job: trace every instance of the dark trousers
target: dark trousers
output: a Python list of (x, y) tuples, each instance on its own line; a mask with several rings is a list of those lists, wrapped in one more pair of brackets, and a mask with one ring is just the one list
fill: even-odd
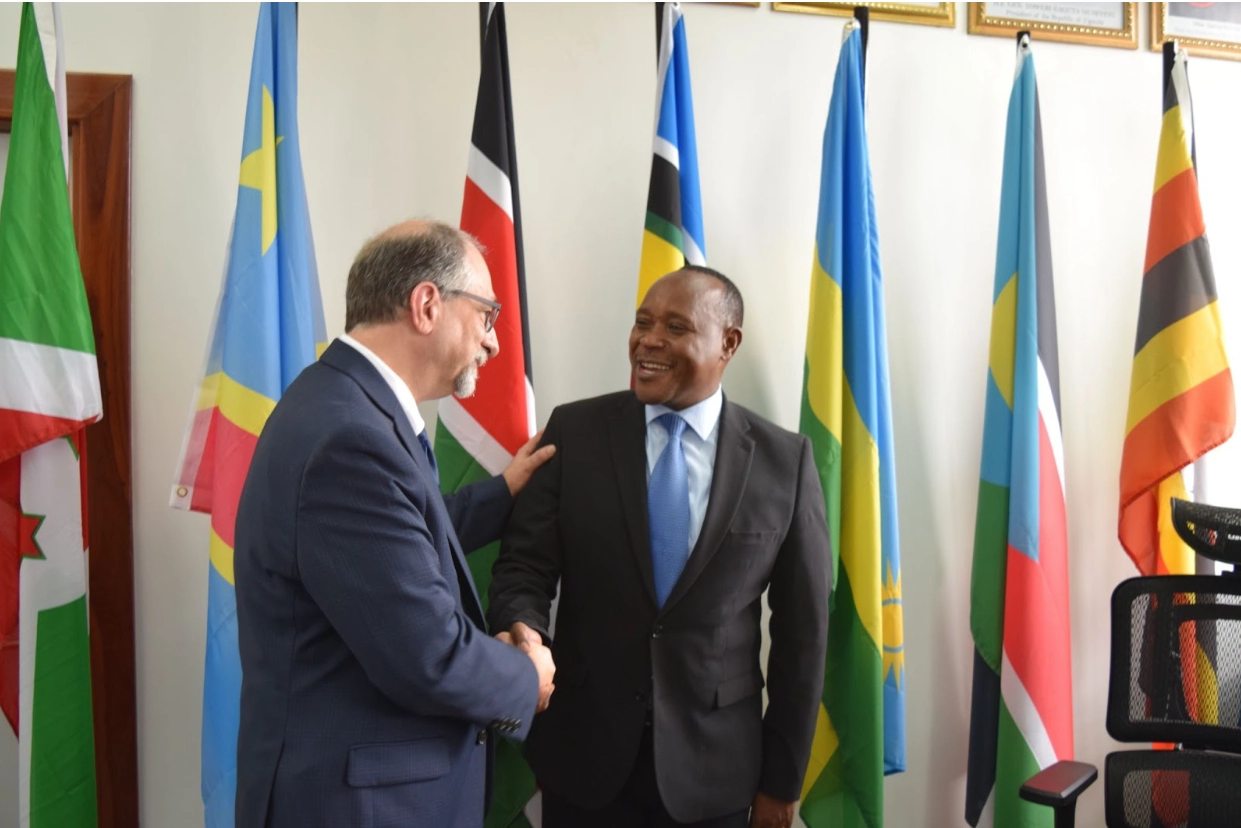
[(634, 768), (622, 791), (612, 803), (600, 810), (585, 809), (545, 789), (542, 798), (542, 828), (749, 828), (748, 809), (716, 818), (690, 823), (677, 822), (667, 812), (660, 797), (656, 780), (651, 729), (647, 727)]

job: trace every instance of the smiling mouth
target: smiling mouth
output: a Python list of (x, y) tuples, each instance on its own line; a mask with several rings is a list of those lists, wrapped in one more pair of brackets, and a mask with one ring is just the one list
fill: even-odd
[(652, 360), (639, 359), (635, 361), (635, 371), (638, 377), (647, 378), (657, 376), (665, 373), (671, 370), (671, 364)]

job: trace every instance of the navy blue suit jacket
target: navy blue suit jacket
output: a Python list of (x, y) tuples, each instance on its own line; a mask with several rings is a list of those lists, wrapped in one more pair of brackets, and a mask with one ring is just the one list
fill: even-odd
[(271, 415), (259, 439), (242, 494), (236, 523), (235, 572), (240, 652), (243, 672), (238, 753), (237, 828), (432, 826), (475, 828), (481, 827), (490, 755), (489, 727), (524, 739), (539, 697), (537, 673), (527, 655), (488, 636), (479, 600), (462, 553), (497, 538), (512, 504), (502, 477), (481, 483), (446, 502), (438, 490), (429, 463), (395, 395), (365, 357), (345, 343), (335, 342), (291, 384)]

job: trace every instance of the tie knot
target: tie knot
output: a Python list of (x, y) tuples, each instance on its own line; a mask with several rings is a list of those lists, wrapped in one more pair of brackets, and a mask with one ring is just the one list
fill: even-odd
[(663, 427), (667, 433), (670, 441), (679, 440), (687, 425), (687, 421), (681, 416), (674, 412), (668, 412), (658, 417), (657, 420)]

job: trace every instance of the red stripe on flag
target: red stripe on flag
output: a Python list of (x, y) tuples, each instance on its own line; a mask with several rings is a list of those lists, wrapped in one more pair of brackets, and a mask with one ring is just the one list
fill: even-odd
[(1152, 266), (1180, 247), (1201, 236), (1206, 232), (1199, 198), (1196, 177), (1193, 169), (1189, 168), (1166, 182), (1153, 196), (1145, 263), (1142, 272), (1147, 273)]
[(1163, 479), (1229, 438), (1233, 430), (1235, 404), (1230, 370), (1226, 369), (1172, 398), (1154, 410), (1131, 429), (1124, 442), (1120, 480), (1122, 519), (1121, 539), (1124, 543), (1123, 514), (1126, 504)]
[(222, 417), (218, 408), (200, 410), (195, 413), (192, 428), (193, 439), (198, 439), (199, 435), (203, 435), (198, 467), (193, 479), (189, 481), (182, 481), (182, 485), (192, 485), (191, 510), (204, 513), (211, 513), (213, 503), (213, 489), (215, 465), (215, 447), (217, 431), (216, 421)]
[(510, 453), (514, 453), (530, 438), (525, 402), (527, 397), (520, 295), (513, 224), (509, 216), (467, 177), (465, 188), (461, 227), (482, 242), (497, 301), (503, 305), (495, 330), (500, 349), (499, 355), (482, 368), (477, 392), (473, 397), (459, 401), (477, 422)]
[(21, 459), (20, 455), (0, 463), (0, 709), (16, 734), (18, 729), (19, 709), (18, 705), (19, 655), (18, 603), (20, 588), (20, 570), (21, 552), (19, 547), (18, 532), (20, 524), (20, 481)]
[(214, 478), (214, 495), (211, 516), (211, 525), (216, 534), (230, 547), (234, 547), (235, 520), (242, 489), (255, 449), (257, 438), (245, 430), (235, 425), (224, 416), (218, 415), (214, 418), (215, 450), (212, 455), (215, 461)]
[(83, 425), (81, 421), (38, 414), (10, 409), (0, 408), (0, 461), (7, 460), (48, 441), (71, 433)]
[(88, 495), (88, 466), (86, 428), (82, 426), (70, 435), (71, 440), (78, 457), (79, 469), (81, 517), (82, 547), (84, 551), (89, 549), (89, 507), (90, 499)]
[(1031, 699), (1059, 760), (1073, 757), (1071, 649), (1067, 567), (1067, 528), (1065, 504), (1058, 471), (1044, 422), (1040, 416), (1039, 561), (1009, 546), (1006, 585), (1004, 647), (1014, 670)]
[(1169, 574), (1165, 572), (1159, 572), (1161, 560), (1159, 550), (1157, 486), (1142, 493), (1120, 509), (1119, 526), (1119, 537), (1124, 548), (1142, 575)]

